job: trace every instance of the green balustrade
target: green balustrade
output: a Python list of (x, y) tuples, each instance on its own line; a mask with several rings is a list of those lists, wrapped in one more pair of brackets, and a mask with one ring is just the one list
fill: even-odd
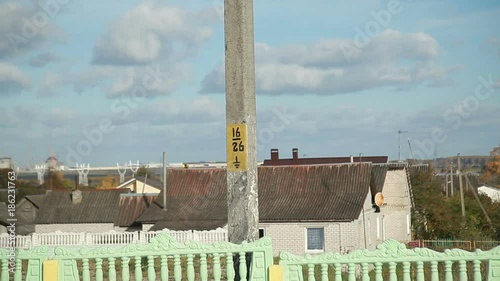
[[(135, 243), (123, 246), (109, 246), (57, 247), (42, 246), (27, 250), (17, 249), (14, 256), (8, 249), (0, 249), (0, 281), (43, 281), (44, 261), (53, 260), (52, 266), (59, 279), (50, 281), (84, 281), (145, 280), (206, 281), (234, 280), (237, 276), (241, 281), (335, 281), (402, 280), (406, 281), (465, 280), (477, 281), (481, 280), (500, 281), (500, 246), (487, 251), (479, 250), (472, 252), (460, 249), (448, 249), (443, 252), (439, 252), (425, 248), (406, 249), (406, 245), (393, 240), (388, 240), (378, 246), (376, 250), (357, 250), (344, 255), (334, 252), (315, 255), (296, 255), (286, 252), (281, 252), (279, 262), (283, 275), (283, 280), (269, 280), (269, 268), (273, 263), (271, 238), (265, 237), (251, 243), (234, 244), (226, 242), (207, 244), (194, 241), (179, 243), (173, 237), (166, 234), (159, 234), (147, 244)], [(247, 267), (247, 253), (252, 253), (251, 264)], [(251, 279), (247, 280), (247, 269)]]
[(388, 240), (378, 246), (376, 250), (357, 250), (345, 255), (333, 252), (316, 255), (295, 255), (285, 251), (281, 252), (279, 264), (283, 267), (284, 280), (293, 281), (332, 280), (336, 281), (345, 280), (375, 280), (379, 281), (386, 280), (394, 281), (401, 280), (433, 281), (444, 280), (448, 281), (457, 280), (463, 281), (467, 280), (480, 281), (484, 280), (495, 281), (500, 281), (500, 246), (488, 251), (477, 250), (473, 253), (460, 249), (448, 249), (443, 252), (439, 252), (424, 248), (407, 249), (406, 245), (393, 240)]

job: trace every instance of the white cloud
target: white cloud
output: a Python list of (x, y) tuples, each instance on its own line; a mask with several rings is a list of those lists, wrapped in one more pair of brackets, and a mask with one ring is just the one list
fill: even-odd
[(39, 84), (37, 96), (40, 97), (51, 97), (59, 95), (59, 92), (60, 88), (64, 81), (62, 76), (56, 73), (52, 73), (50, 72), (45, 74)]
[[(0, 1), (0, 35), (0, 57), (13, 57), (17, 55), (36, 48), (49, 39), (65, 40), (66, 36), (62, 30), (51, 22), (53, 17), (58, 13), (48, 14), (42, 1), (37, 5), (32, 1), (8, 1)], [(58, 12), (62, 7), (58, 5), (58, 1), (54, 1), (58, 8)]]
[[(103, 34), (94, 47), (93, 63), (98, 64), (128, 65), (149, 63), (165, 57), (173, 60), (190, 55), (211, 37), (212, 31), (207, 25), (212, 17), (195, 17), (198, 13), (191, 13), (179, 8), (167, 6), (159, 1), (145, 1), (132, 10), (128, 12), (118, 21), (112, 24), (108, 30)], [(214, 13), (207, 10), (206, 13)]]
[(32, 85), (32, 81), (22, 70), (15, 66), (8, 64), (0, 62), (0, 94), (14, 94), (22, 92), (22, 91), (30, 89)]
[[(440, 65), (436, 62), (439, 52), (439, 45), (435, 39), (424, 33), (403, 33), (392, 30), (387, 30), (368, 40), (368, 45), (350, 54), (346, 54), (346, 46), (357, 47), (353, 40), (343, 39), (334, 39), (322, 40), (310, 45), (293, 45), (281, 47), (273, 47), (266, 44), (256, 44), (256, 91), (260, 94), (310, 94), (329, 95), (355, 92), (383, 87), (389, 87), (397, 89), (404, 87), (412, 87), (420, 84), (436, 86), (444, 86), (452, 83), (449, 72), (456, 71), (456, 67), (448, 68)], [(221, 63), (203, 79), (201, 93), (212, 93), (223, 92), (224, 86), (224, 69)]]

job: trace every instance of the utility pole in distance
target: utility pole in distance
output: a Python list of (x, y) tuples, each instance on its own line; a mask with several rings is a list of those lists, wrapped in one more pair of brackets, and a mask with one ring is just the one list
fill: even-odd
[(465, 217), (465, 211), (464, 198), (464, 194), (462, 177), (461, 160), (460, 153), (458, 153), (457, 166), (457, 173), (459, 177), (459, 183), (461, 200), (461, 204), (462, 216)]
[(400, 128), (398, 131), (398, 162), (401, 162), (401, 149), (400, 138), (402, 133), (408, 133), (408, 131), (402, 131)]
[(256, 132), (255, 68), (253, 14), (253, 0), (224, 0), (224, 9), (225, 51), (226, 114), (227, 142), (227, 172), (228, 236), (229, 242), (238, 244), (244, 241), (251, 242), (259, 238), (258, 226), (259, 222), (258, 203), (257, 162), (256, 147), (257, 143)]

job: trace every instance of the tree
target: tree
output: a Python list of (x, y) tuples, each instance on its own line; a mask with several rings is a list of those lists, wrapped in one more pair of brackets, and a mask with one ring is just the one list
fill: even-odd
[(141, 166), (138, 170), (137, 169), (136, 176), (140, 177), (144, 177), (148, 174), (149, 177), (149, 172), (146, 166), (142, 165), (144, 166)]
[(496, 147), (490, 152), (490, 156), (494, 158), (486, 164), (485, 166), (485, 170), (482, 176), (482, 180), (486, 183), (495, 184), (499, 186), (500, 188), (500, 147)]
[(109, 175), (103, 178), (103, 179), (97, 187), (97, 189), (116, 189), (116, 188), (118, 185), (118, 181), (117, 176), (113, 175)]
[(453, 197), (446, 197), (441, 190), (441, 183), (435, 180), (431, 173), (415, 173), (411, 178), (415, 203), (415, 209), (413, 210), (412, 223), (415, 235), (417, 239), (448, 239), (481, 240), (500, 239), (500, 237), (497, 229), (500, 224), (500, 203), (493, 203), (489, 197), (480, 195), (479, 198), (491, 220), (491, 226), (486, 219), (482, 211), (471, 190), (466, 191), (464, 195), (464, 203), (466, 212), (466, 216), (462, 218), (460, 193), (456, 193)]

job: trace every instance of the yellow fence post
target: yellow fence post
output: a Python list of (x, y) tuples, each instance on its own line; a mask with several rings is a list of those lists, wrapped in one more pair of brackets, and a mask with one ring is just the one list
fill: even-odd
[(283, 278), (283, 270), (282, 266), (278, 265), (273, 265), (269, 267), (269, 281), (284, 281)]
[(57, 281), (58, 279), (58, 261), (56, 260), (45, 260), (43, 263), (43, 281)]

